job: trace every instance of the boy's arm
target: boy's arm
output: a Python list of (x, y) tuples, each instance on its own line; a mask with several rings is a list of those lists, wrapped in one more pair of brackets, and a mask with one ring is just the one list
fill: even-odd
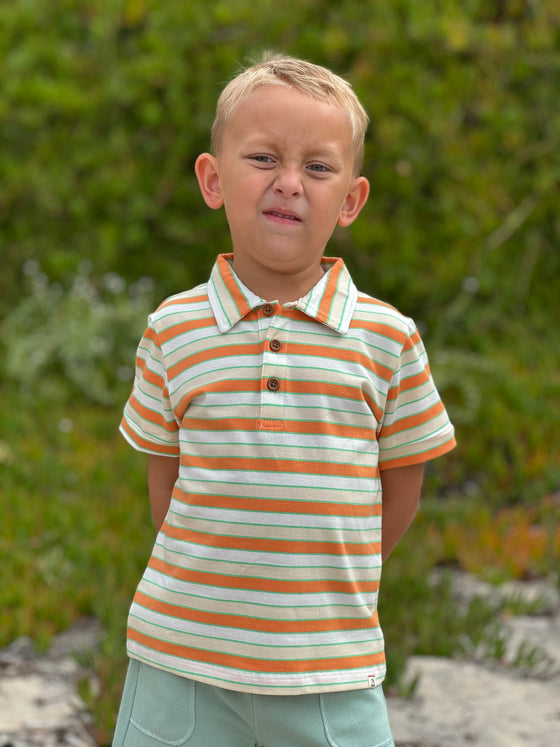
[(418, 508), (423, 478), (424, 464), (417, 464), (381, 470), (383, 514), (382, 519), (382, 558), (384, 562), (397, 544), (411, 523)]
[(170, 504), (174, 484), (178, 477), (179, 465), (179, 458), (149, 454), (148, 457), (148, 483), (151, 512), (156, 529), (159, 530), (165, 518)]

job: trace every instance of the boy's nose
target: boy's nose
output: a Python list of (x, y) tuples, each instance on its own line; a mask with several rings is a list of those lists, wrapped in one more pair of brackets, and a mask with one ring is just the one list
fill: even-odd
[(286, 169), (279, 174), (274, 183), (273, 188), (274, 192), (285, 197), (296, 197), (301, 195), (303, 191), (300, 175), (296, 170)]

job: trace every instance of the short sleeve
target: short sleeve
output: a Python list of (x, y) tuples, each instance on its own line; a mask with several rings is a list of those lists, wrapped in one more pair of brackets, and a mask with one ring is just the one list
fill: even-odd
[(125, 406), (120, 428), (121, 433), (134, 448), (151, 454), (179, 456), (179, 427), (170, 401), (163, 353), (150, 317), (148, 326), (139, 344), (136, 357), (136, 369), (133, 390)]
[(456, 445), (454, 430), (431, 375), (428, 359), (423, 343), (413, 323), (409, 320), (410, 326), (389, 386), (383, 419), (378, 436), (380, 469), (404, 466), (428, 461), (451, 450)]

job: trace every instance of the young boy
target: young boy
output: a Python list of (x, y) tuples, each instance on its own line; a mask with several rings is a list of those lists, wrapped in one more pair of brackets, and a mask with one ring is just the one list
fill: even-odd
[(360, 173), (367, 116), (348, 83), (325, 69), (293, 58), (272, 57), (244, 71), (225, 88), (219, 100), (212, 136), (212, 152), (199, 155), (195, 169), (203, 198), (211, 209), (225, 208), (234, 253), (219, 256), (207, 283), (167, 299), (152, 316), (138, 350), (136, 379), (120, 429), (133, 446), (149, 454), (149, 492), (153, 518), (159, 534), (130, 611), (128, 635), (129, 668), (115, 736), (114, 747), (145, 747), (162, 744), (195, 747), (379, 747), (393, 744), (381, 684), (385, 674), (384, 644), (376, 610), (381, 566), (414, 517), (420, 494), (424, 462), (453, 448), (453, 430), (431, 378), (426, 355), (413, 322), (388, 305), (357, 291), (342, 260), (322, 257), (335, 225), (349, 226), (367, 201), (369, 184)]

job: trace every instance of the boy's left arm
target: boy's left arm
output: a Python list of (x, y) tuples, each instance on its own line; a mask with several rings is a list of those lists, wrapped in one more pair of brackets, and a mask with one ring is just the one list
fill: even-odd
[(382, 559), (385, 561), (410, 525), (417, 511), (422, 487), (424, 463), (411, 465), (382, 470), (381, 475), (383, 512), (382, 519)]

